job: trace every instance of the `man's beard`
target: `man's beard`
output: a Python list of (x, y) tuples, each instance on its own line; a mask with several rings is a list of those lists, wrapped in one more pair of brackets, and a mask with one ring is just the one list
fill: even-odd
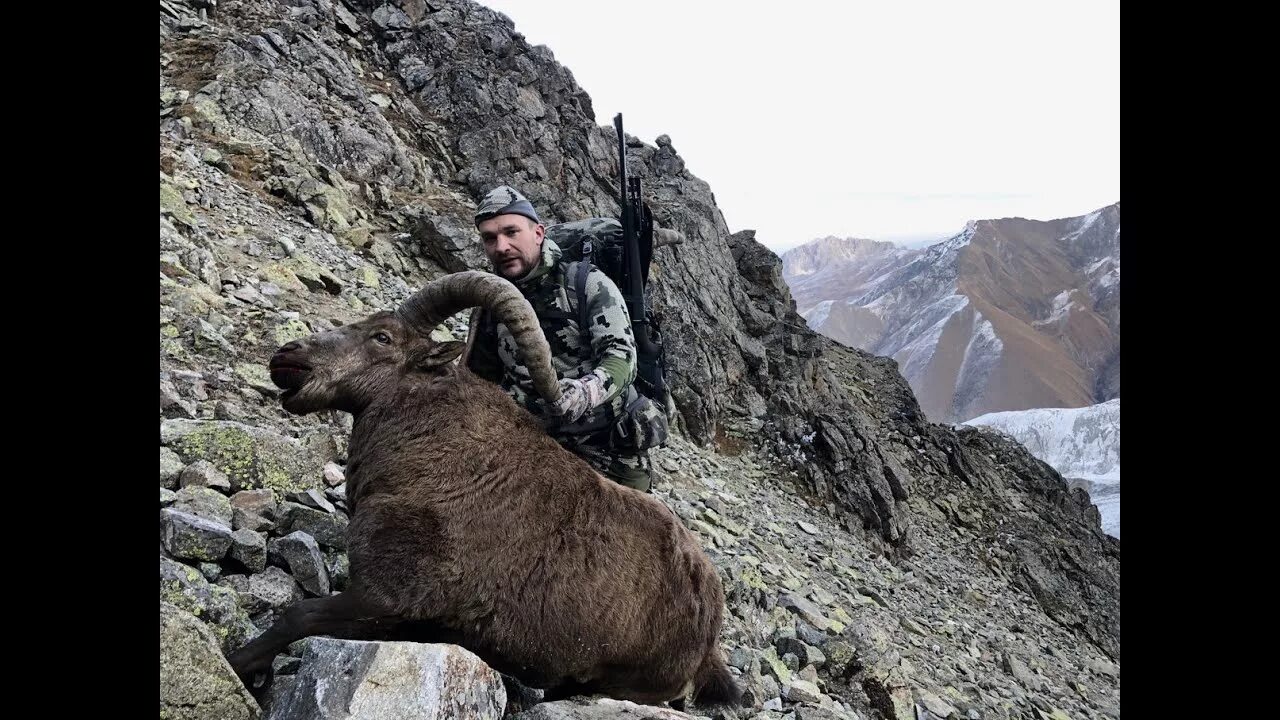
[(510, 280), (517, 280), (527, 275), (532, 268), (531, 264), (524, 258), (518, 255), (513, 257), (504, 258), (492, 263), (494, 271), (501, 276)]

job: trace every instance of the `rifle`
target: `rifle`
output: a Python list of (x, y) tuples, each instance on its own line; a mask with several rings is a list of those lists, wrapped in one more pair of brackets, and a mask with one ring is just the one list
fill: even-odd
[(647, 279), (647, 264), (641, 265), (641, 240), (647, 241), (647, 255), (652, 255), (652, 219), (641, 198), (641, 179), (636, 177), (628, 178), (622, 114), (618, 113), (613, 120), (618, 139), (620, 178), (619, 200), (622, 211), (621, 222), (624, 234), (624, 265), (625, 287), (621, 288), (629, 310), (639, 360), (644, 359), (650, 362), (638, 362), (637, 380), (649, 388), (644, 394), (659, 398), (665, 395), (666, 390), (659, 363), (661, 349), (650, 339), (649, 324), (645, 311), (644, 284)]

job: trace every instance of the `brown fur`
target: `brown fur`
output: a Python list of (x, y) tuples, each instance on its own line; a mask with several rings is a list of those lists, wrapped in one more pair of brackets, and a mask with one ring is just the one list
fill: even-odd
[[(718, 643), (724, 601), (720, 578), (692, 533), (659, 500), (604, 479), (581, 459), (557, 444), (528, 413), (494, 385), (449, 362), (462, 347), (421, 338), (393, 316), (383, 315), (284, 347), (271, 362), (276, 383), (297, 389), (283, 400), (292, 413), (338, 407), (355, 413), (346, 477), (352, 517), (348, 537), (352, 582), (341, 610), (335, 597), (315, 600), (231, 658), (241, 676), (263, 666), (263, 655), (291, 636), (349, 616), (421, 622), (439, 631), (435, 637), (467, 647), (499, 670), (552, 693), (597, 693), (647, 703), (676, 699), (692, 686), (701, 702), (738, 702), (739, 691), (725, 667)], [(305, 380), (284, 375), (282, 367), (310, 365)], [(371, 339), (380, 331), (395, 339), (388, 345)]]

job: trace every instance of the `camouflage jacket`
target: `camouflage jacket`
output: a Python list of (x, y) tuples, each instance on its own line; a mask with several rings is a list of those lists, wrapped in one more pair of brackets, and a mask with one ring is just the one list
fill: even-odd
[[(528, 275), (515, 283), (534, 309), (551, 348), (553, 366), (559, 378), (577, 379), (593, 373), (601, 378), (606, 394), (601, 404), (589, 411), (575, 424), (549, 427), (550, 434), (558, 438), (593, 434), (608, 427), (622, 412), (626, 388), (635, 380), (637, 353), (630, 321), (622, 294), (613, 281), (599, 269), (592, 267), (587, 276), (586, 292), (590, 330), (590, 345), (585, 347), (579, 327), (580, 313), (574, 279), (578, 262), (560, 262), (562, 251), (551, 239), (544, 239), (540, 264)], [(478, 324), (476, 338), (467, 361), (468, 367), (479, 376), (497, 383), (519, 403), (538, 416), (547, 417), (525, 366), (519, 363), (516, 344), (505, 326), (484, 316)]]

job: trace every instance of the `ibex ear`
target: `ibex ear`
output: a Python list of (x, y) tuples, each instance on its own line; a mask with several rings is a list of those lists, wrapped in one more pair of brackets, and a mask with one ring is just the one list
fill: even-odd
[(422, 370), (433, 370), (452, 362), (460, 355), (465, 346), (462, 342), (449, 341), (445, 342), (433, 342), (421, 348), (412, 356), (411, 361), (414, 366)]

